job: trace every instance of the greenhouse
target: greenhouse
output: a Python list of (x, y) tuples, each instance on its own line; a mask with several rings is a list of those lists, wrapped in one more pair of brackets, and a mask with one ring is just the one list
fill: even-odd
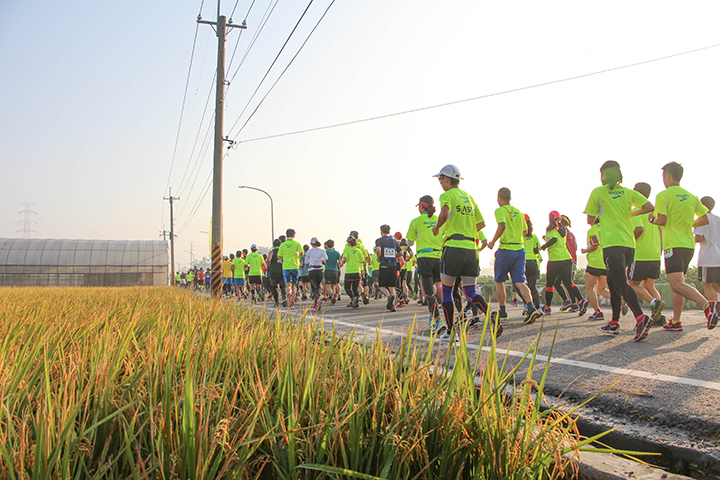
[(0, 286), (132, 286), (167, 285), (169, 278), (169, 264), (168, 245), (166, 241), (120, 240), (37, 239), (15, 238), (0, 238)]

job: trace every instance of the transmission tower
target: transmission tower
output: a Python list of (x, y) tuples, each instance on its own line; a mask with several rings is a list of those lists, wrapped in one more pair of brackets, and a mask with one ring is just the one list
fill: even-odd
[(30, 206), (36, 205), (33, 203), (20, 203), (26, 208), (22, 211), (18, 212), (18, 214), (24, 215), (24, 219), (16, 223), (23, 227), (15, 232), (20, 233), (22, 238), (30, 238), (32, 233), (37, 234), (38, 232), (30, 227), (32, 223), (37, 224), (37, 221), (31, 220), (30, 215), (33, 214), (37, 215), (37, 212), (30, 210)]

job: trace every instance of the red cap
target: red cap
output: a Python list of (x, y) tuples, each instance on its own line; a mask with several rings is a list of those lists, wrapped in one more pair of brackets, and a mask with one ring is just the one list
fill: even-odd
[(402, 239), (402, 233), (400, 232), (396, 232), (394, 235), (395, 238), (398, 239)]
[(528, 214), (524, 214), (524, 217), (526, 221), (530, 220), (530, 218)]
[(560, 215), (558, 211), (551, 211), (549, 214), (549, 218), (554, 218), (559, 219), (560, 217)]

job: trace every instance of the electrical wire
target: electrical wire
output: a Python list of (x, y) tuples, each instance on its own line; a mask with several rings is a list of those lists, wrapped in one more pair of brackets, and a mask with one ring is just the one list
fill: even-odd
[(306, 133), (378, 120), (439, 108), (450, 106), (507, 94), (538, 88), (607, 73), (660, 61), (669, 59), (718, 47), (720, 44), (716, 44), (700, 48), (669, 55), (648, 60), (611, 68), (556, 80), (542, 83), (465, 99), (429, 106), (388, 114), (324, 126), (254, 138), (246, 140), (242, 140), (234, 142), (234, 149), (239, 144), (271, 139), (293, 135)]
[(227, 132), (231, 132), (239, 122), (242, 116), (247, 109), (262, 85), (290, 40), (297, 29), (314, 0), (310, 0), (306, 8), (287, 38), (275, 58), (259, 83), (257, 87), (241, 112), (238, 118)]
[(242, 126), (238, 131), (233, 140), (239, 135), (258, 110), (268, 96), (286, 72), (303, 49), (319, 25), (335, 2), (335, 0), (332, 0), (321, 17), (320, 18), (296, 53), (282, 72), (270, 88), (266, 93)]
[(269, 3), (267, 8), (260, 22), (260, 27), (253, 37), (244, 55), (234, 73), (230, 77), (229, 84), (232, 84), (233, 80), (244, 63), (249, 53), (252, 49), (263, 30), (279, 1), (280, 0), (275, 0), (274, 4), (273, 2)]

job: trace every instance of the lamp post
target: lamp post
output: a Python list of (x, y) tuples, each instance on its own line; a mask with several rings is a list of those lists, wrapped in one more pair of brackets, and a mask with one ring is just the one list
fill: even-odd
[(272, 249), (273, 242), (275, 238), (274, 233), (274, 216), (273, 209), (274, 211), (273, 203), (273, 199), (269, 193), (261, 189), (254, 187), (242, 185), (238, 188), (245, 189), (249, 189), (258, 191), (263, 193), (268, 196), (270, 200), (271, 214), (271, 232), (272, 237), (271, 239), (270, 246)]

